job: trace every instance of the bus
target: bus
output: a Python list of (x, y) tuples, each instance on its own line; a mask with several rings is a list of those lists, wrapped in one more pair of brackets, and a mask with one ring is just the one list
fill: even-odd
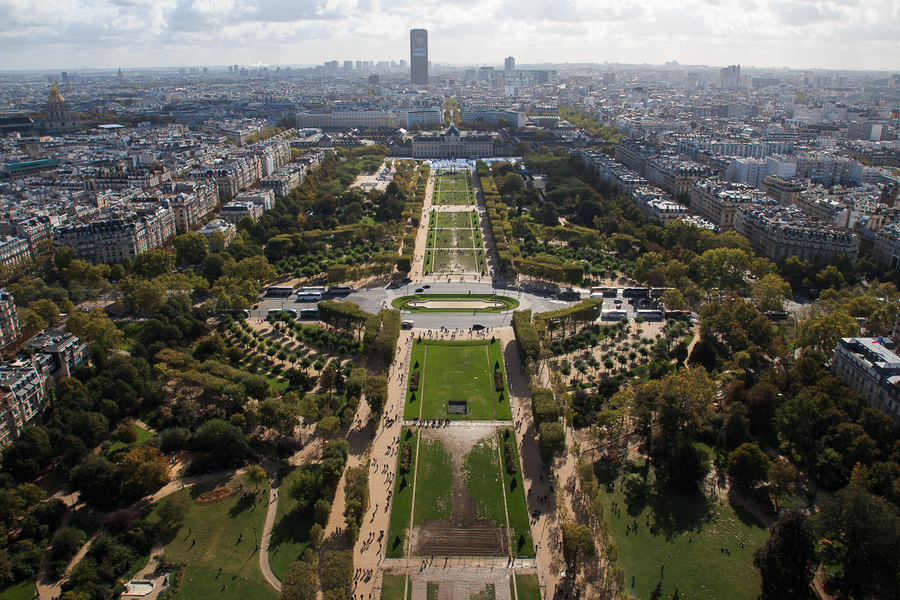
[(248, 318), (250, 317), (250, 311), (246, 309), (241, 310), (229, 310), (228, 312), (233, 318), (238, 320)]
[(618, 294), (618, 289), (614, 287), (592, 287), (590, 295), (591, 298), (610, 297), (615, 298)]
[(790, 315), (787, 311), (768, 311), (763, 314), (772, 321), (781, 321), (789, 319)]
[(295, 309), (288, 308), (286, 309), (269, 309), (267, 313), (270, 316), (274, 315), (279, 317), (282, 316), (282, 313), (286, 313), (289, 316), (296, 319), (298, 314)]
[(299, 310), (299, 319), (318, 319), (318, 308), (303, 308)]
[(271, 286), (265, 289), (265, 296), (287, 297), (292, 295), (294, 292), (294, 288), (291, 286)]
[(691, 312), (688, 310), (666, 310), (665, 315), (666, 319), (689, 320), (691, 316)]
[(299, 302), (317, 302), (323, 299), (323, 293), (306, 292), (302, 292), (298, 294), (296, 301)]
[(325, 294), (327, 290), (325, 286), (315, 286), (311, 287), (302, 287), (297, 290), (297, 294), (308, 294), (306, 293), (312, 294), (316, 293), (321, 294)]
[(350, 286), (344, 286), (338, 285), (336, 286), (330, 286), (325, 292), (329, 295), (336, 296), (340, 296), (347, 295), (353, 292), (353, 288)]
[(640, 309), (636, 311), (636, 316), (642, 317), (646, 320), (663, 320), (663, 313), (661, 310), (649, 309)]
[(623, 317), (627, 318), (627, 311), (622, 309), (603, 309), (601, 312), (601, 320), (608, 321), (619, 321)]
[(649, 288), (645, 287), (627, 287), (623, 289), (622, 297), (649, 297), (650, 293)]
[(650, 288), (650, 298), (660, 298), (664, 295), (666, 291), (673, 289), (674, 288)]

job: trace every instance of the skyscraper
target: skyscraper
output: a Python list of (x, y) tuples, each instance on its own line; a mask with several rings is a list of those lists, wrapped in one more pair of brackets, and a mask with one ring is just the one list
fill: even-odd
[(423, 29), (412, 29), (410, 32), (410, 49), (411, 55), (410, 66), (411, 84), (428, 85), (428, 41), (427, 30)]
[(504, 71), (516, 71), (515, 62), (515, 58), (512, 56), (510, 56), (504, 60)]

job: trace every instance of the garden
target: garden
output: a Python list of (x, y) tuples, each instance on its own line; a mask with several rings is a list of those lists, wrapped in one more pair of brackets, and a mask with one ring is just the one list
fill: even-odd
[[(494, 420), (511, 420), (512, 416), (501, 347), (494, 339), (486, 340), (451, 342), (436, 340), (424, 340), (420, 338), (414, 344), (410, 359), (410, 374), (404, 413), (406, 419)], [(465, 402), (465, 412), (449, 412), (451, 402)]]

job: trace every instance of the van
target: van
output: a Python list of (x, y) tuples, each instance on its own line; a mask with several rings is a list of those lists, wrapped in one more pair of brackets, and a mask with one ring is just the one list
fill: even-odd
[(414, 326), (414, 321), (405, 320), (401, 322), (401, 328), (404, 329), (412, 329)]

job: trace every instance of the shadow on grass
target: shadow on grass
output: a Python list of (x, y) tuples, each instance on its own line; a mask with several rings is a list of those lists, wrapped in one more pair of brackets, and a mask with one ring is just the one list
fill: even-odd
[(271, 532), (269, 547), (276, 547), (286, 544), (307, 544), (309, 541), (309, 531), (314, 523), (312, 507), (305, 510), (299, 510), (295, 509), (287, 513), (280, 519), (276, 521)]
[(698, 490), (693, 492), (680, 492), (663, 483), (659, 483), (648, 501), (648, 506), (653, 510), (652, 524), (655, 529), (655, 534), (664, 536), (667, 541), (684, 532), (701, 532), (705, 524), (710, 523), (715, 516), (714, 504), (710, 502), (708, 498)]
[(228, 514), (233, 519), (238, 517), (242, 512), (255, 510), (260, 495), (258, 491), (252, 490), (244, 493), (243, 499), (237, 494), (237, 500), (234, 505), (229, 510)]

